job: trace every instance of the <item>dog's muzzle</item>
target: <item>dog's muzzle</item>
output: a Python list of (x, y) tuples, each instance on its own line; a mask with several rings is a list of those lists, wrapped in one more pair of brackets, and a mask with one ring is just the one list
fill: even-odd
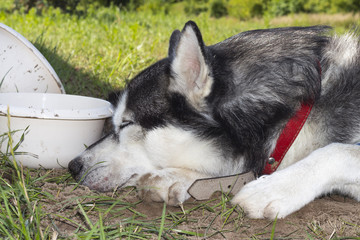
[(83, 170), (83, 165), (81, 159), (81, 157), (76, 157), (76, 158), (70, 161), (68, 165), (68, 169), (73, 178), (77, 181), (81, 178), (81, 175), (80, 175), (82, 168)]

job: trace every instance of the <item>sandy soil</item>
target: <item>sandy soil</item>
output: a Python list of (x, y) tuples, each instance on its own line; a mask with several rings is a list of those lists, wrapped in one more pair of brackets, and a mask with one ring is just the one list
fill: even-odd
[[(351, 237), (351, 239), (360, 239), (360, 203), (352, 199), (336, 195), (332, 195), (317, 199), (300, 210), (284, 219), (276, 220), (274, 239), (336, 239), (344, 237)], [(204, 234), (204, 238), (217, 239), (270, 239), (274, 222), (269, 220), (256, 220), (250, 219), (245, 216), (240, 208), (233, 212), (227, 221), (227, 224), (223, 225), (226, 217), (220, 215), (221, 210), (213, 212), (207, 210), (203, 208), (200, 208), (191, 212), (187, 218), (192, 220), (178, 225), (177, 229), (187, 230)], [(71, 236), (72, 232), (77, 228), (74, 225), (58, 216), (66, 217), (78, 222), (85, 221), (77, 214), (78, 208), (68, 206), (75, 206), (78, 201), (87, 201), (91, 203), (92, 199), (80, 199), (77, 197), (88, 196), (101, 196), (106, 195), (110, 197), (114, 197), (114, 193), (97, 193), (93, 192), (86, 187), (80, 186), (73, 190), (74, 186), (64, 185), (66, 184), (45, 183), (42, 187), (44, 191), (48, 192), (55, 196), (55, 202), (43, 202), (43, 209), (49, 213), (50, 218), (46, 221), (54, 223), (62, 236)], [(154, 203), (142, 202), (136, 205), (135, 210), (147, 217), (142, 218), (149, 220), (161, 217), (163, 207), (163, 203)], [(126, 189), (117, 192), (115, 198), (121, 197), (125, 202), (134, 203), (139, 201), (135, 190)], [(191, 209), (201, 204), (202, 202), (190, 200), (183, 205), (185, 210)], [(111, 220), (121, 222), (123, 218), (133, 215), (133, 212), (125, 210), (124, 214)], [(214, 194), (213, 199), (216, 199), (208, 205), (213, 206), (221, 200), (221, 194)], [(167, 207), (167, 212), (181, 212), (181, 208)], [(186, 237), (189, 239), (203, 239), (196, 237)], [(96, 216), (91, 216), (94, 222), (96, 222)], [(226, 204), (228, 210), (233, 206)]]

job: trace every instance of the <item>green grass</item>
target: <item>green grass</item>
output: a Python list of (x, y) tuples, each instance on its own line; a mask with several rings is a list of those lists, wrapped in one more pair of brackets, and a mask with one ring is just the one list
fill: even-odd
[[(15, 29), (35, 44), (48, 59), (60, 77), (65, 86), (67, 92), (77, 94), (97, 96), (104, 96), (114, 87), (121, 88), (127, 80), (131, 78), (142, 69), (159, 59), (166, 56), (168, 41), (173, 30), (178, 28), (182, 28), (188, 17), (181, 15), (174, 17), (164, 15), (154, 16), (150, 13), (142, 13), (140, 18), (138, 13), (124, 13), (115, 8), (102, 8), (100, 9), (88, 9), (88, 16), (84, 17), (73, 16), (62, 14), (57, 9), (50, 9), (39, 17), (34, 9), (25, 15), (17, 12), (10, 14), (3, 11), (0, 15), (0, 21)], [(210, 44), (230, 36), (242, 30), (240, 25), (234, 28), (236, 21), (223, 19), (218, 21), (211, 19), (209, 23), (206, 16), (200, 16), (195, 19), (204, 30), (204, 38)]]
[[(337, 32), (343, 32), (359, 21), (359, 17), (350, 15), (297, 15), (274, 19), (254, 19), (245, 22), (232, 18), (211, 19), (205, 14), (195, 17), (191, 17), (173, 12), (169, 15), (161, 14), (155, 16), (148, 12), (133, 13), (120, 11), (116, 8), (89, 8), (86, 16), (65, 15), (56, 9), (49, 9), (38, 16), (34, 10), (26, 14), (19, 12), (10, 12), (11, 1), (0, 2), (0, 21), (19, 32), (32, 42), (43, 53), (60, 77), (68, 93), (106, 98), (107, 94), (114, 89), (121, 88), (143, 68), (166, 56), (169, 37), (174, 29), (181, 29), (186, 21), (190, 19), (195, 20), (201, 29), (206, 44), (213, 44), (239, 32), (251, 29), (295, 25), (329, 24), (335, 26)], [(127, 202), (127, 197), (135, 194), (132, 188), (108, 194), (89, 192), (82, 196), (71, 196), (71, 192), (80, 189), (66, 171), (54, 175), (54, 171), (41, 169), (37, 170), (23, 168), (13, 161), (17, 143), (12, 143), (7, 153), (1, 153), (0, 158), (1, 165), (0, 174), (0, 238), (11, 239), (117, 239), (121, 238), (132, 239), (181, 239), (209, 237), (221, 238), (228, 232), (245, 231), (252, 222), (244, 222), (244, 215), (239, 207), (230, 205), (228, 196), (224, 195), (205, 202), (189, 204), (184, 211), (171, 209), (163, 206), (160, 217), (152, 217), (139, 210), (140, 201)], [(264, 236), (276, 239), (275, 229), (279, 221), (262, 223), (264, 227), (254, 232), (251, 238), (260, 239)], [(320, 227), (310, 223), (305, 228), (309, 230), (309, 238), (315, 239), (324, 237)], [(2, 134), (0, 138), (0, 144), (4, 144), (6, 139), (11, 139), (11, 134)], [(55, 191), (44, 190), (45, 184), (54, 184)], [(66, 199), (57, 199), (64, 192), (70, 192)], [(64, 232), (64, 227), (71, 229), (71, 237)], [(354, 228), (358, 228), (358, 224), (348, 223)], [(264, 229), (270, 225), (270, 230)], [(184, 228), (184, 224), (191, 227)]]
[(57, 9), (49, 9), (40, 16), (32, 9), (27, 15), (20, 12), (0, 11), (0, 21), (19, 32), (32, 42), (44, 54), (60, 77), (68, 93), (104, 97), (114, 88), (122, 88), (124, 84), (143, 68), (166, 56), (169, 37), (174, 29), (181, 29), (187, 20), (192, 19), (197, 22), (203, 33), (203, 38), (207, 44), (215, 43), (242, 31), (257, 28), (274, 27), (290, 25), (308, 25), (322, 23), (335, 25), (340, 32), (358, 21), (358, 17), (353, 17), (349, 14), (343, 19), (336, 20), (333, 16), (323, 22), (320, 14), (308, 20), (305, 14), (286, 18), (282, 21), (274, 21), (274, 19), (257, 19), (246, 22), (231, 18), (212, 19), (206, 14), (195, 17), (173, 12), (169, 15), (161, 14), (155, 16), (148, 12), (124, 12), (115, 7), (109, 8), (94, 8), (90, 6), (86, 16), (63, 14)]

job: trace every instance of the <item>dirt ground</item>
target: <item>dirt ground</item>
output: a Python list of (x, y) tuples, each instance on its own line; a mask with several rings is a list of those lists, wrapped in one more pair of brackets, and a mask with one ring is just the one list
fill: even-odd
[[(352, 199), (336, 195), (332, 195), (317, 199), (300, 210), (289, 216), (284, 219), (278, 219), (275, 226), (274, 239), (345, 239), (360, 239), (360, 203)], [(214, 239), (270, 239), (275, 221), (265, 220), (258, 220), (250, 219), (245, 216), (240, 208), (231, 215), (224, 226), (224, 217), (220, 214), (221, 210), (212, 212), (202, 208), (190, 212), (188, 219), (192, 219), (181, 224), (175, 228), (195, 232), (202, 233), (204, 237), (200, 237), (186, 236), (186, 239), (201, 239), (205, 238)], [(80, 217), (75, 213), (75, 208), (68, 208), (65, 206), (75, 205), (81, 196), (99, 196), (106, 195), (111, 197), (115, 193), (99, 193), (93, 192), (86, 187), (80, 186), (73, 190), (74, 186), (70, 186), (65, 184), (45, 183), (42, 188), (56, 197), (55, 202), (44, 203), (44, 210), (55, 215), (60, 215), (76, 221), (82, 221)], [(144, 220), (158, 219), (162, 216), (163, 203), (156, 203), (140, 202), (134, 209), (143, 216)], [(55, 217), (52, 221), (62, 236), (71, 236), (76, 227), (63, 219)], [(116, 192), (125, 202), (132, 203), (139, 202), (136, 191), (127, 189)], [(184, 205), (185, 211), (201, 205), (201, 202), (190, 199)], [(130, 216), (135, 213), (128, 211), (125, 214), (111, 220), (121, 222), (123, 218)], [(214, 205), (219, 202), (221, 198), (221, 193), (212, 195), (214, 200), (210, 205)], [(167, 213), (181, 212), (180, 207), (167, 207)], [(232, 206), (227, 204), (229, 210)], [(97, 216), (93, 216), (95, 222)]]

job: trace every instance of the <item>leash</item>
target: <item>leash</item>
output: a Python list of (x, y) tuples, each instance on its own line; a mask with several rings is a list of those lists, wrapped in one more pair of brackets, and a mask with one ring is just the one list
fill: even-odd
[(241, 188), (247, 183), (251, 181), (256, 179), (254, 172), (248, 172), (246, 173), (233, 175), (222, 177), (206, 178), (202, 179), (198, 179), (189, 187), (188, 192), (191, 196), (197, 200), (204, 200), (209, 199), (214, 192), (220, 191), (229, 194), (235, 194), (240, 191)]

